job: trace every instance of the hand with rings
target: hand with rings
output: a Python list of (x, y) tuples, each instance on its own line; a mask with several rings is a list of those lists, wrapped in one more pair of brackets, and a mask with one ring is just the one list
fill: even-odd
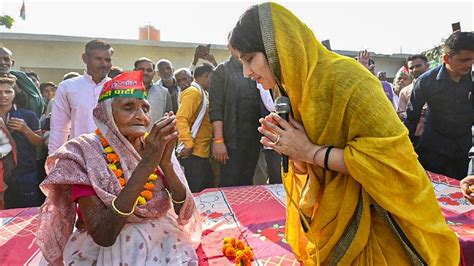
[(301, 161), (311, 162), (314, 144), (308, 138), (304, 129), (303, 125), (299, 123), (291, 117), (289, 123), (276, 114), (272, 113), (266, 117), (259, 120), (262, 126), (258, 128), (259, 132), (264, 135), (260, 142), (265, 146), (269, 147), (282, 154), (284, 154), (293, 159)]

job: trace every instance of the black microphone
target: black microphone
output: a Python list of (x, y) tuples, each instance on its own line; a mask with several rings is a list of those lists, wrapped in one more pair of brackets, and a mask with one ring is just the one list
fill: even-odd
[[(291, 110), (290, 102), (288, 97), (283, 96), (279, 96), (275, 101), (275, 109), (277, 114), (282, 118), (288, 122)], [(284, 174), (288, 172), (288, 164), (289, 164), (287, 155), (282, 154), (282, 158), (281, 160), (283, 167)]]

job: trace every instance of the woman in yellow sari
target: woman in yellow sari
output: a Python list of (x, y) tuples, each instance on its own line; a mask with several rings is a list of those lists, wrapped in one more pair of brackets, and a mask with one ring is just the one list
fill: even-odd
[(436, 200), (432, 186), (414, 151), (408, 137), (407, 131), (394, 112), (377, 79), (353, 59), (338, 55), (326, 49), (315, 37), (312, 31), (286, 8), (274, 3), (266, 3), (250, 8), (242, 15), (231, 34), (230, 45), (237, 51), (244, 66), (244, 74), (262, 84), (265, 89), (278, 88), (280, 93), (289, 96), (293, 118), (288, 123), (274, 114), (261, 120), (262, 126), (258, 129), (264, 136), (260, 142), (290, 157), (289, 173), (282, 175), (287, 195), (286, 238), (298, 259), (306, 265), (320, 264), (341, 265), (458, 265), (460, 252), (458, 239), (446, 224)]

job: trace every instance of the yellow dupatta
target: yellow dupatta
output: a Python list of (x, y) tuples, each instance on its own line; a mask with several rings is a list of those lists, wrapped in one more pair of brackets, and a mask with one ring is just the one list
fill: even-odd
[[(374, 202), (390, 213), (416, 251), (428, 265), (457, 265), (459, 261), (459, 241), (447, 225), (438, 205), (432, 186), (414, 151), (407, 134), (407, 130), (397, 117), (378, 80), (354, 60), (331, 52), (318, 42), (310, 29), (288, 10), (274, 2), (259, 5), (259, 19), (268, 60), (274, 74), (290, 100), (294, 118), (302, 123), (310, 140), (317, 145), (331, 145), (344, 150), (344, 159), (350, 175), (324, 170), (314, 165), (308, 165), (308, 174), (303, 176), (294, 174), (290, 166), (289, 174), (283, 176), (283, 182), (287, 192), (287, 209), (286, 238), (298, 258), (306, 265), (316, 264), (316, 254), (320, 255), (320, 262), (325, 264), (404, 265), (411, 263), (400, 242), (384, 220), (370, 204)], [(346, 245), (346, 250), (336, 259), (335, 249), (356, 215), (359, 203), (359, 213), (356, 229)], [(298, 208), (292, 202), (296, 203), (303, 214), (311, 218), (310, 229), (307, 234), (303, 231)], [(313, 238), (317, 242), (319, 253), (316, 247)]]

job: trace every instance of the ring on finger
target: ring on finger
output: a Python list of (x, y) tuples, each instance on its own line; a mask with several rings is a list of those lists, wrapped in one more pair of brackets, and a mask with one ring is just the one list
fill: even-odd
[(275, 145), (279, 146), (280, 144), (280, 140), (281, 136), (277, 134), (277, 138), (274, 143)]

